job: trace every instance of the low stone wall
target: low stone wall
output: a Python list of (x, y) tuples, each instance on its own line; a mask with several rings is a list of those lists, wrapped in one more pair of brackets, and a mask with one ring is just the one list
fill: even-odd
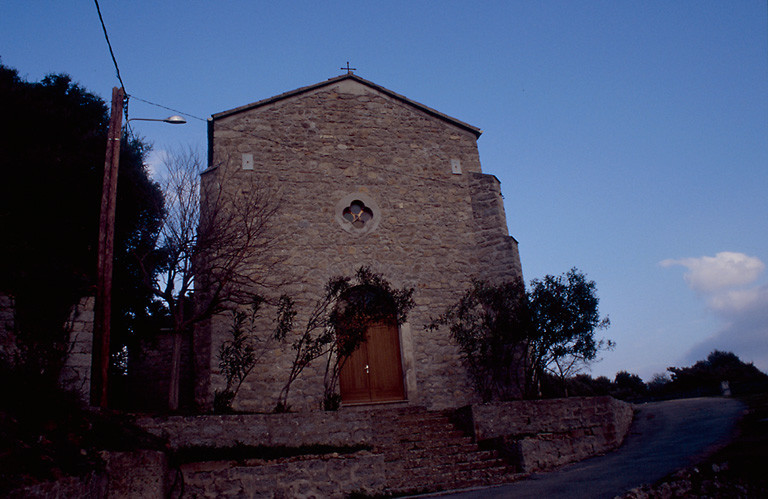
[(331, 498), (347, 496), (353, 491), (369, 495), (382, 494), (387, 482), (385, 474), (387, 466), (382, 455), (361, 452), (353, 455), (340, 456), (334, 455), (308, 459), (266, 463), (256, 466), (240, 465), (229, 461), (182, 464), (181, 470), (184, 481), (185, 497), (324, 497)]
[(341, 446), (362, 445), (370, 444), (377, 433), (374, 429), (376, 415), (375, 411), (355, 412), (318, 412), (274, 414), (212, 415), (190, 416), (149, 417), (139, 418), (136, 423), (151, 434), (167, 439), (173, 450), (194, 447), (226, 448), (239, 445), (254, 446), (278, 446), (295, 447), (315, 445)]
[(91, 472), (83, 476), (65, 477), (55, 481), (44, 482), (14, 490), (8, 493), (7, 498), (19, 499), (38, 498), (42, 499), (61, 498), (94, 498), (127, 499), (139, 498), (146, 499), (162, 499), (169, 496), (169, 471), (165, 454), (159, 451), (145, 450), (126, 452), (102, 451), (101, 456), (104, 461), (104, 470)]
[(9, 499), (44, 499), (59, 498), (63, 499), (70, 498), (107, 498), (108, 482), (107, 474), (93, 472), (84, 476), (76, 477), (64, 477), (57, 480), (44, 482), (10, 491), (5, 497)]
[(550, 469), (564, 464), (607, 452), (619, 446), (627, 433), (632, 420), (633, 410), (630, 404), (608, 397), (572, 397), (574, 398), (530, 401), (516, 401), (472, 406), (462, 409), (462, 419), (471, 425), (475, 437), (479, 442), (502, 449), (509, 458), (515, 461), (522, 472), (529, 472)]
[[(223, 461), (216, 452), (211, 453), (208, 461), (177, 464), (170, 471), (165, 454), (157, 451), (114, 452), (104, 453), (105, 473), (82, 478), (72, 478), (18, 490), (13, 497), (158, 497), (177, 496), (183, 490), (184, 497), (343, 497), (353, 492), (371, 495), (386, 493), (414, 478), (401, 455), (392, 452), (393, 446), (412, 446), (411, 440), (403, 440), (403, 427), (409, 436), (421, 430), (432, 415), (409, 408), (394, 410), (371, 408), (365, 410), (302, 413), (141, 417), (135, 422), (152, 434), (167, 439), (171, 449), (213, 448), (218, 449), (242, 446), (284, 447), (321, 446), (340, 447), (365, 446), (372, 450), (360, 450), (347, 454), (341, 452), (270, 459), (241, 458)], [(477, 441), (499, 448), (515, 461), (522, 472), (542, 470), (609, 451), (621, 443), (632, 420), (632, 405), (605, 397), (498, 403), (465, 407), (458, 414)], [(412, 447), (431, 453), (435, 451), (430, 443), (425, 447)], [(473, 466), (468, 460), (460, 466)]]

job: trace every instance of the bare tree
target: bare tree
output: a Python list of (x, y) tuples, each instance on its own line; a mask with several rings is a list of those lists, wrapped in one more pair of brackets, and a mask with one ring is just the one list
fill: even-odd
[(204, 171), (199, 154), (192, 149), (170, 153), (164, 160), (165, 174), (162, 183), (165, 201), (165, 215), (153, 252), (141, 256), (142, 270), (151, 269), (150, 259), (156, 259), (157, 276), (144, 270), (144, 279), (156, 297), (164, 303), (170, 315), (174, 337), (168, 405), (169, 410), (178, 410), (182, 337), (191, 333), (194, 325), (236, 305), (246, 305), (260, 300), (271, 270), (277, 262), (272, 248), (277, 241), (269, 226), (279, 204), (275, 191), (266, 186), (227, 181), (233, 173), (226, 162)]

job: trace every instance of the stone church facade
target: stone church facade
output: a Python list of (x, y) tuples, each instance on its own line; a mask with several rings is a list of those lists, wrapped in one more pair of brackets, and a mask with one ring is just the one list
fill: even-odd
[[(414, 288), (414, 306), (403, 325), (369, 331), (368, 341), (363, 346), (365, 358), (342, 373), (342, 405), (390, 402), (423, 406), (433, 409), (455, 407), (477, 402), (468, 373), (446, 327), (431, 331), (424, 326), (457, 300), (475, 278), (494, 281), (523, 279), (516, 240), (508, 234), (499, 181), (492, 175), (482, 173), (477, 146), (480, 130), (351, 73), (214, 115), (209, 121), (209, 168), (202, 175), (203, 189), (216, 185), (244, 191), (269, 186), (280, 203), (269, 225), (275, 236), (271, 250), (280, 260), (270, 271), (278, 274), (282, 285), (276, 292), (292, 295), (297, 305), (296, 330), (300, 331), (329, 277), (352, 274), (365, 265), (397, 288)], [(241, 388), (233, 406), (239, 410), (271, 411), (287, 378), (294, 354), (289, 342), (272, 345)], [(224, 313), (196, 330), (194, 341), (197, 403), (210, 407), (215, 391), (224, 388), (217, 352), (228, 334), (229, 318)], [(319, 410), (322, 404), (325, 361), (318, 359), (293, 384), (288, 402), (294, 410)], [(389, 384), (385, 390), (376, 390), (377, 383)]]

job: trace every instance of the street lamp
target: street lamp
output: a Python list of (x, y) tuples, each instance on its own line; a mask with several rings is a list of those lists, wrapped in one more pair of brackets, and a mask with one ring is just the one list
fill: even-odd
[(186, 120), (182, 117), (178, 115), (174, 115), (164, 119), (142, 118), (130, 118), (125, 122), (136, 121), (154, 121), (163, 122), (171, 124), (185, 124)]
[[(112, 91), (111, 112), (108, 133), (101, 204), (97, 261), (97, 276), (91, 372), (91, 405), (106, 408), (108, 403), (107, 386), (111, 324), (111, 297), (114, 250), (114, 236), (115, 214), (122, 120), (122, 107), (125, 96), (124, 89), (116, 87)], [(132, 118), (126, 121), (159, 121), (172, 124), (183, 124), (187, 122), (180, 116), (176, 115), (164, 119)]]

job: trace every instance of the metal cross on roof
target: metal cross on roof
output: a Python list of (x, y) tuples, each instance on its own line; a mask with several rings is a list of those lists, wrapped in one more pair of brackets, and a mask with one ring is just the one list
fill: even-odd
[(346, 70), (347, 72), (347, 74), (352, 74), (352, 71), (356, 70), (356, 68), (350, 68), (349, 63), (347, 60), (346, 67), (342, 67), (339, 69)]

